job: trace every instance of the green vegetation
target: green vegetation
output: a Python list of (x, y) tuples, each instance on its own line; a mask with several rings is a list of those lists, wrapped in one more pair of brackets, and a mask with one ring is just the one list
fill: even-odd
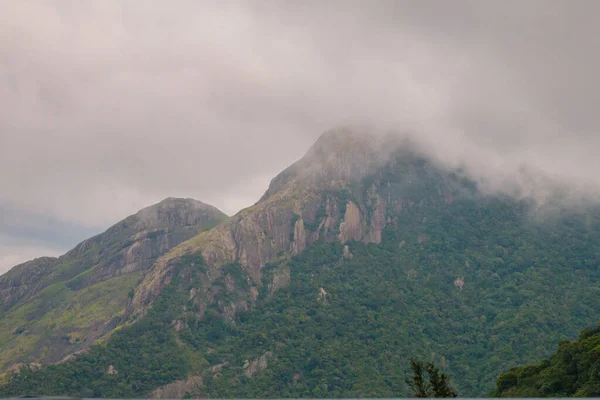
[(15, 360), (32, 353), (41, 358), (52, 358), (77, 349), (81, 341), (91, 329), (99, 329), (108, 321), (121, 315), (127, 299), (127, 292), (137, 284), (140, 275), (137, 271), (101, 282), (78, 291), (73, 291), (66, 285), (58, 283), (49, 286), (40, 292), (27, 304), (13, 310), (5, 315), (0, 326), (0, 347), (4, 348), (1, 361)]
[(497, 386), (493, 396), (498, 397), (600, 397), (600, 327), (593, 329), (586, 329), (582, 332), (577, 340), (573, 342), (563, 341), (559, 343), (559, 349), (548, 359), (536, 365), (528, 365), (512, 369), (508, 372), (501, 375), (497, 381)]
[[(575, 336), (582, 328), (595, 322), (600, 304), (600, 274), (595, 256), (600, 250), (600, 228), (594, 220), (573, 215), (545, 223), (528, 220), (528, 205), (501, 200), (474, 200), (466, 198), (440, 207), (409, 207), (396, 214), (398, 229), (385, 228), (382, 244), (348, 243), (353, 257), (344, 259), (342, 244), (317, 242), (287, 263), (291, 276), (290, 284), (270, 295), (266, 289), (281, 266), (274, 264), (264, 269), (262, 286), (254, 309), (237, 312), (233, 321), (224, 317), (224, 305), (242, 299), (249, 282), (246, 271), (237, 264), (225, 265), (221, 276), (210, 282), (199, 254), (182, 257), (178, 277), (163, 292), (148, 314), (133, 325), (116, 332), (110, 340), (73, 362), (21, 373), (0, 391), (3, 396), (22, 394), (77, 395), (84, 390), (102, 397), (139, 397), (164, 384), (193, 375), (201, 375), (204, 383), (198, 395), (216, 397), (390, 397), (411, 395), (405, 381), (411, 356), (437, 364), (454, 377), (458, 391), (467, 396), (490, 394), (495, 378), (515, 364), (533, 362), (551, 353), (555, 342)], [(199, 307), (189, 300), (189, 290), (211, 284), (219, 290), (199, 321), (197, 317)], [(225, 291), (228, 280), (236, 285), (236, 292)], [(106, 373), (110, 364), (120, 372), (114, 376)], [(179, 319), (184, 328), (176, 332), (172, 323)], [(464, 280), (462, 289), (456, 283), (458, 276)]]
[[(196, 356), (193, 350), (186, 349), (184, 344), (177, 343), (172, 326), (172, 319), (180, 311), (178, 305), (185, 302), (185, 293), (181, 289), (178, 274), (161, 295), (147, 315), (133, 325), (125, 327), (115, 332), (106, 343), (92, 347), (89, 353), (78, 356), (74, 361), (57, 365), (46, 366), (39, 370), (24, 366), (19, 374), (13, 375), (8, 385), (0, 389), (0, 397), (20, 395), (67, 395), (93, 397), (139, 397), (155, 388), (181, 378), (202, 364), (202, 356)], [(108, 373), (110, 366), (116, 373)]]
[[(69, 363), (44, 367), (37, 371), (26, 369), (0, 388), (0, 396), (31, 394), (113, 397), (144, 397), (159, 386), (194, 376), (203, 379), (200, 388), (189, 396), (228, 398), (369, 397), (404, 397), (414, 394), (406, 381), (412, 357), (423, 360), (421, 395), (453, 395), (453, 390), (445, 390), (448, 376), (452, 376), (458, 392), (465, 396), (489, 395), (497, 377), (515, 365), (533, 363), (551, 354), (555, 343), (574, 338), (584, 327), (596, 324), (600, 307), (600, 220), (598, 211), (555, 214), (553, 219), (535, 220), (530, 203), (478, 196), (474, 186), (438, 172), (418, 158), (384, 167), (363, 183), (363, 189), (324, 192), (323, 201), (335, 201), (341, 214), (349, 198), (365, 212), (373, 209), (375, 195), (386, 200), (386, 223), (380, 243), (347, 242), (351, 257), (340, 243), (318, 240), (295, 257), (268, 264), (261, 272), (262, 282), (254, 282), (240, 264), (233, 263), (215, 268), (205, 266), (200, 253), (181, 256), (170, 285), (165, 287), (148, 313), (131, 325), (114, 332), (110, 339)], [(595, 333), (580, 340), (591, 352), (564, 351), (566, 369), (546, 367), (523, 367), (500, 377), (496, 395), (531, 394), (523, 389), (539, 375), (550, 374), (534, 395), (596, 393), (591, 383), (598, 376), (592, 356), (596, 351)], [(327, 209), (321, 204), (316, 210), (318, 220), (305, 226), (316, 230)], [(55, 297), (68, 292), (64, 285), (47, 288)], [(557, 386), (567, 374), (572, 381)], [(119, 373), (108, 374), (110, 365)]]
[(413, 397), (418, 398), (454, 398), (458, 396), (457, 392), (451, 387), (448, 376), (442, 372), (431, 362), (424, 363), (415, 359), (411, 359), (412, 379), (406, 380), (413, 392)]
[[(403, 382), (409, 357), (414, 354), (442, 365), (455, 377), (460, 392), (466, 395), (484, 395), (490, 393), (495, 377), (517, 360), (537, 360), (541, 354), (550, 354), (554, 342), (576, 335), (577, 330), (595, 321), (600, 303), (598, 279), (600, 275), (593, 263), (586, 264), (581, 252), (583, 247), (592, 252), (598, 250), (598, 229), (579, 225), (574, 218), (544, 226), (527, 222), (527, 205), (498, 202), (482, 204), (467, 201), (437, 210), (414, 208), (401, 214), (398, 230), (387, 230), (382, 245), (351, 243), (352, 259), (342, 260), (342, 245), (319, 243), (291, 260), (291, 284), (276, 293), (271, 300), (260, 303), (255, 311), (240, 314), (237, 325), (224, 324), (222, 320), (206, 320), (191, 330), (197, 333), (191, 341), (201, 350), (212, 349), (206, 357), (214, 365), (228, 363), (216, 377), (209, 375), (205, 394), (216, 397), (311, 397), (400, 396), (409, 394)], [(265, 371), (248, 378), (243, 374), (245, 362), (255, 360), (270, 351), (275, 355)], [(462, 291), (453, 284), (457, 277), (465, 278)], [(428, 238), (422, 244), (417, 239), (420, 234)], [(319, 297), (321, 287), (328, 295)]]

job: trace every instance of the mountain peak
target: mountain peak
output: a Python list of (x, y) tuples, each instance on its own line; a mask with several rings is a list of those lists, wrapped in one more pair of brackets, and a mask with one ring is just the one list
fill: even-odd
[(408, 154), (415, 152), (416, 148), (415, 144), (399, 135), (391, 133), (385, 133), (354, 127), (338, 127), (323, 133), (309, 149), (304, 157), (275, 177), (259, 202), (264, 201), (276, 193), (300, 183), (325, 187), (342, 187), (352, 181), (359, 180), (368, 175), (387, 162), (395, 151), (402, 149)]
[[(228, 217), (216, 208), (196, 200), (170, 197), (152, 206), (147, 207), (117, 223), (103, 233), (83, 241), (60, 258), (38, 258), (16, 267), (0, 277), (0, 313), (4, 314), (0, 321), (0, 370), (22, 359), (56, 363), (67, 354), (86, 349), (94, 339), (113, 329), (120, 319), (129, 300), (128, 294), (143, 274), (151, 268), (157, 258), (163, 255), (181, 243), (221, 223)], [(81, 310), (86, 320), (80, 320), (76, 327), (49, 326), (53, 318), (65, 318), (74, 309)], [(1, 346), (14, 339), (18, 332), (22, 333), (19, 352), (11, 352), (10, 346)], [(23, 320), (20, 316), (25, 314), (24, 307), (37, 318)], [(64, 340), (65, 335), (72, 337), (87, 337), (90, 341)], [(41, 348), (52, 349), (39, 354)], [(81, 293), (95, 293), (91, 296), (86, 296)], [(15, 320), (20, 322), (18, 327), (14, 327)]]
[(216, 207), (202, 202), (198, 200), (190, 198), (167, 197), (163, 200), (153, 205), (144, 208), (137, 213), (138, 214), (149, 211), (160, 209), (165, 209), (188, 208), (209, 210), (214, 211), (219, 211)]
[(374, 145), (376, 136), (349, 128), (336, 128), (322, 134), (319, 138), (309, 149), (304, 157), (283, 171), (272, 180), (268, 189), (258, 202), (262, 202), (274, 194), (301, 182), (311, 185), (324, 185), (329, 186), (338, 184), (343, 181), (361, 177), (371, 168), (373, 163), (377, 158), (377, 152)]
[(148, 228), (159, 228), (164, 225), (175, 226), (184, 226), (196, 224), (198, 219), (205, 219), (207, 216), (212, 218), (223, 219), (228, 216), (215, 207), (194, 199), (188, 198), (180, 198), (168, 197), (160, 202), (145, 208), (135, 214), (138, 220), (137, 225), (138, 227), (142, 226)]
[(371, 147), (378, 135), (373, 133), (355, 128), (345, 127), (338, 127), (323, 133), (315, 142), (308, 151), (307, 155), (316, 154), (337, 153), (350, 152), (366, 147)]
[(416, 151), (418, 147), (416, 143), (407, 136), (398, 132), (382, 131), (371, 128), (352, 126), (339, 126), (331, 129), (323, 133), (308, 150), (306, 155), (309, 156), (317, 154), (342, 153), (351, 153), (368, 149), (374, 152), (386, 154), (393, 150), (401, 148), (407, 150)]

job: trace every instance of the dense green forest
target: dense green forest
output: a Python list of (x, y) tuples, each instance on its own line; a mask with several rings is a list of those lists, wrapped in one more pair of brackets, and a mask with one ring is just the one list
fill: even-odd
[[(596, 325), (600, 303), (600, 272), (597, 258), (600, 248), (600, 223), (590, 216), (567, 215), (542, 221), (531, 219), (529, 205), (504, 199), (476, 199), (466, 197), (440, 207), (413, 207), (398, 214), (398, 228), (386, 227), (381, 244), (348, 243), (350, 255), (339, 242), (317, 242), (290, 260), (265, 267), (255, 308), (237, 313), (232, 321), (225, 317), (217, 301), (204, 310), (203, 319), (191, 318), (189, 311), (198, 312), (187, 298), (190, 290), (206, 280), (206, 269), (199, 254), (184, 257), (176, 276), (143, 319), (114, 333), (110, 339), (74, 361), (37, 370), (25, 369), (0, 390), (0, 396), (32, 394), (113, 397), (139, 397), (164, 384), (191, 376), (202, 376), (202, 385), (193, 396), (226, 397), (389, 397), (410, 395), (406, 382), (411, 356), (434, 362), (450, 375), (461, 396), (478, 396), (491, 394), (497, 377), (515, 365), (534, 363), (550, 355), (558, 341), (575, 338), (584, 327)], [(228, 275), (239, 288), (253, 283), (236, 263), (223, 268), (222, 277), (212, 284), (221, 286)], [(268, 289), (274, 274), (283, 269), (290, 270), (290, 284), (272, 293)], [(227, 301), (233, 294), (223, 291), (219, 300)], [(119, 373), (108, 374), (110, 365)], [(501, 382), (510, 382), (511, 372)], [(180, 330), (172, 324), (181, 320)]]
[(565, 341), (559, 343), (559, 349), (549, 358), (536, 365), (528, 365), (512, 369), (498, 378), (496, 391), (493, 396), (500, 397), (600, 397), (600, 327), (593, 329), (586, 329), (582, 332), (577, 340), (573, 342)]

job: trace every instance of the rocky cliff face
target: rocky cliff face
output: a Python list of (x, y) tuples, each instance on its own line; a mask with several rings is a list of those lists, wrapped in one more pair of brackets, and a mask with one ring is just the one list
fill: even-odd
[(85, 277), (84, 284), (91, 284), (112, 277), (136, 271), (144, 271), (151, 267), (158, 257), (182, 242), (196, 235), (213, 227), (228, 217), (214, 207), (192, 199), (184, 199), (168, 198), (160, 203), (146, 208), (111, 228), (103, 234), (82, 243), (65, 256), (86, 254), (91, 249), (96, 249), (95, 259), (103, 259), (94, 267), (94, 271)]
[(41, 257), (16, 266), (0, 277), (0, 297), (2, 300), (0, 307), (3, 310), (9, 309), (20, 299), (30, 296), (38, 291), (43, 277), (47, 276), (49, 272), (57, 263), (58, 258), (50, 257)]
[(66, 254), (58, 258), (40, 258), (15, 267), (0, 278), (1, 317), (0, 322), (0, 366), (20, 361), (58, 361), (68, 353), (85, 348), (104, 333), (114, 329), (129, 299), (130, 293), (145, 271), (155, 263), (156, 259), (181, 243), (225, 220), (227, 216), (215, 208), (195, 200), (169, 198), (156, 205), (148, 207), (118, 223), (103, 233), (84, 241)]
[[(269, 188), (257, 204), (244, 210), (217, 227), (181, 244), (175, 250), (160, 258), (135, 291), (129, 310), (132, 315), (142, 313), (169, 280), (171, 270), (181, 255), (201, 252), (208, 266), (214, 268), (231, 263), (238, 263), (247, 273), (255, 287), (262, 286), (262, 270), (268, 262), (295, 255), (317, 240), (336, 241), (358, 241), (378, 243), (382, 240), (382, 232), (388, 224), (396, 223), (388, 215), (388, 210), (398, 211), (404, 207), (431, 205), (452, 196), (453, 190), (448, 179), (430, 165), (410, 146), (393, 138), (376, 136), (343, 129), (326, 132), (311, 148), (304, 157), (273, 179)], [(434, 193), (420, 193), (417, 186), (429, 175), (442, 183)], [(252, 303), (252, 293), (248, 292), (244, 302)], [(214, 277), (220, 276), (216, 271)]]
[(214, 207), (195, 200), (168, 198), (160, 203), (146, 208), (120, 222), (101, 234), (86, 240), (64, 255), (59, 258), (42, 257), (14, 267), (0, 278), (0, 297), (3, 301), (0, 306), (3, 310), (7, 310), (20, 300), (26, 300), (44, 288), (58, 281), (70, 280), (84, 272), (90, 272), (69, 283), (80, 286), (90, 285), (118, 275), (149, 268), (158, 257), (177, 245), (195, 235), (214, 226), (228, 217)]

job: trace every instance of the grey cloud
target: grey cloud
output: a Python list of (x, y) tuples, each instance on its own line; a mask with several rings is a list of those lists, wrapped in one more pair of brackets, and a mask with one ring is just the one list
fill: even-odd
[(0, 242), (6, 245), (25, 245), (43, 247), (49, 247), (61, 249), (68, 249), (74, 246), (83, 238), (92, 236), (101, 232), (97, 229), (91, 228), (68, 222), (62, 221), (43, 215), (36, 214), (26, 210), (22, 210), (14, 206), (0, 205)]
[(220, 1), (109, 1), (87, 2), (43, 1), (3, 2), (0, 31), (0, 201), (62, 220), (93, 227), (104, 226), (166, 196), (194, 197), (232, 213), (258, 199), (273, 175), (300, 157), (321, 132), (341, 123), (365, 123), (410, 134), (444, 163), (463, 166), (492, 190), (518, 191), (542, 199), (557, 185), (567, 185), (575, 196), (594, 196), (600, 191), (599, 126), (596, 110), (600, 97), (597, 17), (600, 5), (596, 0), (418, 1), (304, 1), (300, 2)]
[(14, 245), (9, 246), (0, 244), (0, 274), (4, 273), (14, 266), (21, 264), (25, 262), (41, 256), (56, 257), (65, 252), (66, 249), (40, 246)]
[(40, 256), (59, 256), (73, 247), (84, 238), (90, 237), (101, 232), (101, 228), (91, 228), (74, 223), (62, 221), (13, 206), (0, 203), (0, 275), (10, 268), (21, 263)]

